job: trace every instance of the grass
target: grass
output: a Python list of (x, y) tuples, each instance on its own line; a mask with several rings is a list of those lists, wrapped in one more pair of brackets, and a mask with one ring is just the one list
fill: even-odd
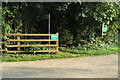
[(98, 55), (109, 54), (118, 53), (118, 47), (113, 47), (115, 48), (110, 48), (98, 50), (94, 50), (84, 51), (73, 50), (64, 48), (60, 48), (59, 54), (58, 55), (54, 54), (51, 55), (45, 54), (44, 55), (38, 54), (33, 55), (35, 54), (2, 54), (2, 58), (1, 58), (3, 62), (9, 62), (24, 61), (32, 61), (41, 60), (50, 59), (65, 58), (72, 58), (77, 57), (92, 56)]
[(74, 54), (84, 54), (89, 56), (92, 55), (100, 55), (105, 54), (118, 53), (118, 47), (114, 47), (112, 48), (108, 48), (97, 50), (86, 50), (88, 51), (83, 50), (79, 51), (81, 50), (73, 50), (75, 49), (71, 50), (73, 49), (60, 48), (60, 51), (66, 52)]

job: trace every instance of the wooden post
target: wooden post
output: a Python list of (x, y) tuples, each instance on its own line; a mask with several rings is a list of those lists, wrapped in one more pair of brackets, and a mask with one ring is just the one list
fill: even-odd
[(8, 50), (6, 44), (7, 46), (7, 44), (6, 40), (4, 45), (5, 47), (5, 52), (6, 54)]
[[(17, 42), (17, 46), (18, 44), (17, 51), (20, 51), (20, 47), (18, 46), (20, 46), (20, 42), (18, 41)], [(20, 35), (18, 35), (17, 38), (17, 40), (21, 40), (20, 39)], [(16, 33), (19, 34), (21, 33)]]
[[(59, 39), (58, 37), (58, 40), (56, 42), (57, 47), (56, 48), (57, 52), (55, 53), (58, 54), (59, 48)], [(56, 33), (58, 36), (59, 37), (59, 34), (60, 33)]]
[(3, 44), (4, 48), (3, 48), (5, 51), (6, 54), (8, 50), (6, 44), (7, 46), (7, 42), (5, 38), (7, 38), (7, 35), (3, 34), (3, 38), (5, 43)]

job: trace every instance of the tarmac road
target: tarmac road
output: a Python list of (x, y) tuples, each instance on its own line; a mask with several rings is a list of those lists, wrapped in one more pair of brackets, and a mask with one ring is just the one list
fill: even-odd
[(0, 63), (2, 66), (2, 77), (5, 78), (118, 78), (118, 54), (109, 54), (111, 55), (94, 56), (89, 57), (75, 58), (57, 59), (42, 60), (38, 61), (33, 61), (15, 62), (4, 62)]

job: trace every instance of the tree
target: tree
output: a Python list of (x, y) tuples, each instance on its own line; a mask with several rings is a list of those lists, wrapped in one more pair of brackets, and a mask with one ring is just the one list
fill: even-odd
[[(21, 31), (21, 33), (48, 33), (48, 25), (47, 20), (42, 20), (42, 16), (49, 13), (51, 14), (51, 33), (55, 33), (60, 31), (60, 34), (64, 32), (62, 30), (66, 31), (63, 33), (67, 35), (69, 34), (69, 38), (65, 38), (65, 36), (61, 37), (65, 39), (73, 39), (73, 45), (74, 43), (77, 47), (79, 44), (94, 43), (97, 37), (101, 38), (102, 27), (101, 27), (103, 23), (104, 23), (109, 26), (109, 31), (114, 31), (111, 29), (117, 29), (119, 26), (119, 19), (118, 19), (120, 15), (119, 11), (120, 9), (120, 5), (113, 2), (107, 3), (109, 2), (93, 2), (89, 3), (83, 2), (79, 3), (79, 2), (58, 3), (44, 3), (40, 2), (32, 3), (25, 3), (27, 2), (20, 3), (14, 2), (16, 3), (3, 3), (3, 8), (2, 15), (3, 19), (2, 21), (4, 28), (5, 26), (4, 30), (2, 31), (6, 31), (9, 33), (13, 32)], [(5, 29), (6, 28), (8, 28), (8, 31)], [(109, 34), (109, 33), (110, 32), (106, 33)], [(106, 37), (107, 39), (107, 34)]]

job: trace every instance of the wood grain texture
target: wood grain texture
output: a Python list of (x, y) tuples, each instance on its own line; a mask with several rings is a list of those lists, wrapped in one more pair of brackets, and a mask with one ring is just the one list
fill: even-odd
[(57, 45), (18, 45), (20, 46), (16, 45), (5, 45), (8, 47), (50, 47), (48, 46), (53, 47), (59, 46)]
[(54, 34), (4, 34), (7, 36), (49, 36)]
[(7, 51), (7, 53), (22, 53), (27, 52), (25, 53), (34, 52), (57, 52), (57, 50), (40, 50), (38, 51)]
[(7, 42), (12, 41), (18, 41), (22, 42), (31, 41), (58, 41), (56, 40), (43, 39), (10, 39), (12, 40), (7, 40)]

